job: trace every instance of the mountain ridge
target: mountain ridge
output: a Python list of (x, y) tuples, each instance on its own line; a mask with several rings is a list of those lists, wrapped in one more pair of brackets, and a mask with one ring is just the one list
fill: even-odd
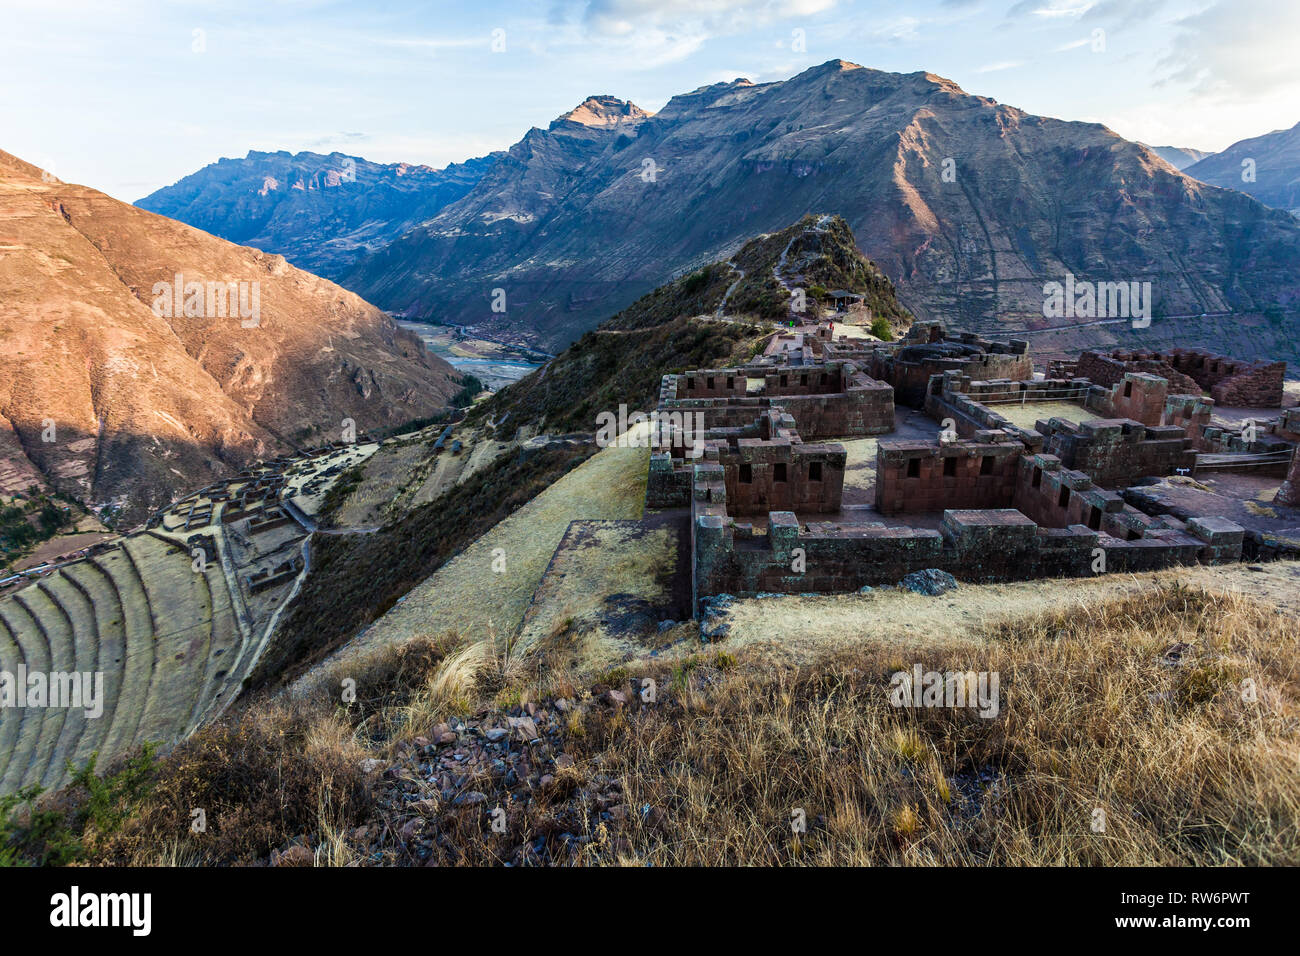
[(1209, 184), (1246, 193), (1274, 208), (1288, 211), (1300, 218), (1300, 122), (1291, 128), (1275, 130), (1268, 133), (1238, 141), (1219, 153), (1213, 154), (1186, 168), (1186, 174)]
[[(388, 246), (362, 258), (340, 281), (386, 308), (411, 318), (470, 325), (533, 344), (558, 347), (670, 277), (680, 265), (722, 258), (748, 236), (781, 228), (813, 207), (844, 215), (866, 253), (895, 281), (905, 304), (923, 318), (937, 317), (980, 332), (1041, 326), (1043, 283), (1073, 274), (1154, 282), (1158, 310), (1170, 316), (1296, 306), (1300, 229), (1244, 195), (1215, 191), (1178, 173), (1156, 154), (1102, 126), (1035, 116), (964, 90), (932, 73), (892, 74), (833, 59), (787, 80), (760, 84), (738, 81), (708, 85), (677, 96), (629, 129), (531, 129), (466, 195)], [(507, 311), (493, 311), (491, 299), (503, 289)]]
[[(126, 526), (140, 520), (175, 496), (258, 459), (341, 435), (347, 418), (360, 430), (391, 427), (438, 412), (458, 387), (460, 376), (377, 309), (333, 283), (292, 267), (280, 256), (240, 247), (84, 187), (61, 183), (29, 164), (0, 151), (0, 336), (7, 344), (0, 358), (0, 449), (5, 457), (7, 493), (50, 486)], [(191, 287), (201, 300), (210, 285), (234, 287), (222, 308), (191, 309)], [(163, 306), (178, 280), (185, 297)], [(245, 318), (236, 304), (255, 306)]]
[(329, 153), (249, 150), (243, 158), (222, 158), (134, 203), (140, 208), (180, 220), (225, 239), (285, 256), (290, 262), (331, 279), (368, 249), (381, 247), (467, 193), (494, 161), (492, 156), (474, 158), (439, 169), (412, 163), (377, 163), (336, 151)]

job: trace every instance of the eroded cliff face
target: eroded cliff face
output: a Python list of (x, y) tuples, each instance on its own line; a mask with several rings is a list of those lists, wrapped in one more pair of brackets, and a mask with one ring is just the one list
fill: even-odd
[[(1207, 186), (1179, 173), (1149, 150), (1097, 125), (1041, 118), (972, 94), (933, 73), (891, 74), (835, 60), (786, 81), (759, 85), (743, 80), (709, 86), (674, 98), (653, 117), (612, 100), (594, 124), (581, 108), (525, 135), (466, 196), (389, 246), (363, 259), (341, 281), (383, 307), (414, 316), (471, 324), (555, 348), (684, 270), (728, 257), (749, 236), (782, 228), (812, 209), (843, 215), (864, 251), (897, 283), (903, 303), (918, 315), (981, 331), (1043, 325), (1043, 284), (1071, 274), (1095, 281), (1151, 281), (1160, 316), (1293, 307), (1300, 289), (1300, 224), (1244, 195)], [(504, 290), (505, 312), (492, 309), (497, 289)]]
[(438, 411), (458, 386), (454, 371), (357, 295), (287, 264), (283, 258), (225, 242), (183, 224), (137, 209), (86, 187), (66, 184), (7, 154), (0, 152), (0, 453), (5, 457), (6, 492), (46, 483), (129, 525), (180, 493), (256, 458), (339, 436), (345, 417), (362, 429), (391, 426)]

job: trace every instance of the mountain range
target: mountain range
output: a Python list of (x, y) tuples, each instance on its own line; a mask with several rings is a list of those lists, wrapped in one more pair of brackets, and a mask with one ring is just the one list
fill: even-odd
[(414, 318), (478, 326), (496, 334), (550, 346), (561, 345), (676, 274), (728, 255), (753, 234), (778, 230), (812, 208), (843, 215), (863, 251), (896, 282), (903, 303), (918, 316), (987, 332), (1043, 326), (1043, 284), (1072, 275), (1097, 281), (1150, 281), (1158, 317), (1293, 308), (1300, 289), (1300, 224), (1240, 193), (1213, 188), (1180, 174), (1149, 150), (1099, 125), (1040, 117), (965, 92), (950, 81), (929, 73), (893, 74), (834, 60), (785, 81), (759, 84), (739, 79), (676, 96), (655, 116), (605, 96), (524, 135), (467, 195), (392, 244), (366, 256), (339, 280), (382, 307)]
[(179, 220), (233, 242), (284, 255), (290, 263), (333, 279), (364, 253), (382, 247), (468, 192), (492, 165), (493, 157), (477, 158), (439, 170), (423, 165), (376, 163), (337, 152), (328, 154), (250, 151), (242, 160), (224, 158), (136, 202), (138, 207)]
[[(296, 188), (255, 241), (237, 211), (256, 207), (270, 163), (289, 164), (289, 154), (260, 154), (207, 167), (208, 192), (186, 186), (193, 205), (159, 205), (194, 176), (143, 201), (215, 233), (280, 251), (307, 266), (323, 255), (322, 271), (386, 310), (412, 319), (470, 326), (485, 335), (557, 350), (664, 282), (732, 254), (753, 235), (780, 230), (812, 208), (843, 216), (863, 251), (895, 282), (900, 299), (914, 314), (990, 334), (1044, 328), (1044, 284), (1065, 280), (1151, 282), (1157, 328), (1143, 332), (1111, 326), (1107, 339), (1135, 345), (1170, 338), (1169, 318), (1184, 344), (1216, 344), (1224, 320), (1264, 326), (1271, 346), (1289, 341), (1300, 287), (1300, 223), (1248, 197), (1242, 184), (1196, 172), (1238, 163), (1222, 154), (1205, 157), (1181, 174), (1176, 169), (1205, 154), (1198, 150), (1134, 144), (1102, 126), (1037, 116), (974, 94), (933, 73), (895, 74), (835, 59), (784, 81), (756, 84), (742, 78), (678, 95), (655, 115), (610, 95), (594, 96), (503, 152), (456, 168), (459, 199), (444, 179), (429, 202), (417, 199), (426, 180), (407, 176), (410, 208), (382, 227), (377, 213), (355, 232), (335, 227), (332, 203), (348, 209), (358, 184)], [(1261, 166), (1258, 199), (1275, 180), (1271, 158)], [(322, 176), (319, 156), (302, 171)], [(375, 177), (358, 165), (358, 182)]]
[[(343, 435), (345, 418), (362, 430), (397, 426), (439, 412), (460, 386), (460, 376), (379, 310), (325, 279), (290, 266), (283, 257), (223, 241), (190, 226), (139, 209), (84, 186), (66, 184), (15, 157), (0, 151), (0, 378), (0, 458), (5, 492), (52, 488), (121, 524), (132, 525), (174, 497), (261, 458)], [(229, 292), (224, 305), (214, 306), (218, 286)]]
[(1168, 162), (1176, 169), (1183, 170), (1189, 166), (1213, 154), (1212, 153), (1192, 148), (1165, 146), (1145, 146), (1150, 150)]
[(1289, 211), (1300, 218), (1300, 122), (1293, 127), (1240, 141), (1220, 153), (1211, 155), (1186, 168), (1187, 174), (1207, 183), (1244, 192), (1272, 207)]

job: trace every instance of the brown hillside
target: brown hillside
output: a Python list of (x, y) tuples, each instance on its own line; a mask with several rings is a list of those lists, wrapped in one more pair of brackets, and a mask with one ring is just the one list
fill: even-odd
[[(387, 427), (436, 412), (457, 389), (457, 374), (380, 312), (352, 293), (288, 265), (282, 257), (227, 243), (198, 230), (125, 204), (87, 187), (65, 184), (0, 151), (0, 406), (0, 450), (5, 457), (1, 473), (23, 489), (34, 477), (126, 522), (135, 522), (182, 490), (237, 469), (249, 460), (339, 435), (345, 417), (360, 429)], [(239, 317), (155, 315), (155, 283), (172, 283), (179, 272), (186, 282), (239, 283), (256, 284), (261, 309), (257, 327), (246, 327)]]

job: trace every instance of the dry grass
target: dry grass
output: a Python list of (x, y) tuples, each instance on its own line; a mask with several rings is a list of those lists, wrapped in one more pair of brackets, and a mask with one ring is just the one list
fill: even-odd
[[(366, 817), (370, 798), (359, 763), (367, 756), (347, 723), (332, 715), (276, 704), (253, 709), (200, 731), (161, 762), (151, 789), (124, 828), (99, 844), (98, 862), (125, 865), (224, 864), (256, 861), (287, 840), (313, 834), (336, 834)], [(203, 810), (205, 828), (199, 833), (192, 828), (195, 810)]]
[[(562, 477), (473, 542), (410, 590), (400, 602), (339, 653), (339, 659), (426, 634), (432, 621), (439, 630), (454, 630), (472, 641), (492, 640), (517, 628), (557, 546), (573, 520), (640, 518), (643, 510), (649, 448), (606, 447)], [(644, 435), (649, 426), (639, 426)]]
[[(589, 715), (572, 749), (581, 768), (618, 776), (631, 806), (663, 808), (659, 826), (630, 826), (628, 855), (660, 865), (839, 864), (1200, 865), (1300, 863), (1300, 780), (1298, 776), (1296, 623), (1241, 595), (1218, 596), (1171, 586), (1156, 594), (1126, 598), (1068, 615), (1051, 614), (1002, 626), (985, 647), (963, 647), (950, 655), (933, 647), (867, 646), (800, 669), (772, 669), (753, 662), (731, 669), (696, 668), (676, 695), (634, 717)], [(889, 677), (917, 662), (936, 670), (997, 671), (1001, 676), (1002, 713), (993, 721), (952, 709), (896, 709), (888, 703)], [(793, 833), (791, 818), (802, 809), (808, 832)], [(1257, 700), (1243, 700), (1243, 680), (1253, 680)], [(1167, 649), (1185, 644), (1178, 662), (1165, 662)], [(1104, 832), (1093, 832), (1098, 808), (1106, 815)]]
[[(795, 667), (773, 662), (757, 646), (730, 653), (725, 643), (672, 662), (639, 660), (588, 685), (594, 696), (633, 677), (654, 677), (658, 700), (610, 709), (570, 685), (563, 694), (578, 701), (555, 744), (576, 761), (539, 790), (495, 790), (489, 804), (507, 807), (508, 834), (490, 834), (480, 807), (453, 807), (424, 823), (435, 830), (437, 860), (465, 864), (496, 864), (508, 848), (577, 832), (589, 838), (576, 856), (550, 858), (591, 865), (1260, 865), (1300, 863), (1300, 683), (1296, 621), (1250, 593), (1219, 592), (1173, 584), (991, 624), (980, 638), (861, 640), (854, 646), (830, 641), (824, 654)], [(351, 844), (350, 829), (375, 820), (356, 768), (369, 751), (392, 754), (399, 737), (425, 732), (438, 719), (528, 697), (539, 678), (558, 690), (574, 672), (543, 673), (535, 656), (446, 636), (379, 652), (358, 675), (358, 700), (346, 708), (270, 702), (237, 724), (206, 730), (164, 762), (160, 786), (116, 844), (121, 858), (159, 862), (232, 861), (296, 841), (312, 847), (317, 865), (362, 865), (372, 850)], [(896, 708), (890, 704), (891, 675), (920, 663), (925, 670), (995, 672), (1000, 678), (1000, 713), (991, 720), (960, 708)], [(617, 780), (627, 816), (599, 822), (585, 810), (586, 796)], [(216, 833), (175, 846), (192, 806), (215, 807)], [(319, 687), (332, 693), (333, 672)]]

